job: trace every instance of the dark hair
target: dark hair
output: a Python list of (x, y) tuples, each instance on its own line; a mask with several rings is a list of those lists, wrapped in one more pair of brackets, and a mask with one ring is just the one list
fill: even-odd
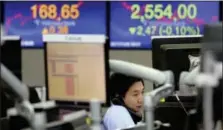
[(134, 77), (125, 75), (120, 73), (113, 73), (110, 77), (109, 87), (110, 89), (111, 95), (111, 99), (115, 97), (116, 97), (116, 95), (124, 97), (126, 93), (133, 84), (140, 81), (144, 84), (143, 80), (139, 78)]

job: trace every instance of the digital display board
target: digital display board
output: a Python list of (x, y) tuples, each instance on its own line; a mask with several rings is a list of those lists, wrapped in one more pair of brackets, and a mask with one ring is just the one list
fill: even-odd
[(20, 35), (22, 39), (22, 47), (43, 47), (42, 35), (45, 34), (103, 34), (103, 36), (106, 32), (105, 23), (106, 25), (106, 11), (105, 2), (73, 1), (28, 1), (18, 2), (6, 1), (5, 4), (4, 18), (5, 23), (4, 25), (5, 31), (7, 35)]
[(130, 1), (126, 2), (122, 1), (111, 2), (111, 6), (110, 36), (110, 48), (142, 48), (151, 49), (151, 36), (156, 36), (191, 35), (199, 35), (203, 34), (203, 25), (207, 23), (213, 23), (219, 21), (219, 1), (209, 2), (200, 2), (172, 1), (163, 1), (159, 2), (149, 1)]

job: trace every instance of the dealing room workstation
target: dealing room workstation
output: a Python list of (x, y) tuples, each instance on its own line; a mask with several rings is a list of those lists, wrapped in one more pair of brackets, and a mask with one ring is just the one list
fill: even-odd
[[(222, 54), (222, 2), (217, 1), (209, 2), (180, 2), (176, 1), (144, 2), (133, 1), (125, 2), (102, 2), (73, 1), (65, 2), (61, 1), (53, 2), (1, 2), (2, 21), (1, 34), (1, 128), (7, 130), (70, 130), (77, 129), (114, 130), (118, 129), (173, 130), (183, 129), (188, 130), (212, 129), (221, 130), (222, 114), (222, 60), (220, 54)], [(207, 12), (205, 8), (207, 4), (212, 9)]]

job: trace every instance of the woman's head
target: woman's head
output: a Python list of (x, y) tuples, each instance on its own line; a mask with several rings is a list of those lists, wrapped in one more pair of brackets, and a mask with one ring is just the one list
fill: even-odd
[(124, 75), (119, 73), (115, 73), (111, 75), (110, 80), (110, 88), (113, 94), (112, 93), (112, 98), (118, 97), (122, 98), (123, 101), (126, 106), (132, 110), (136, 112), (139, 112), (141, 109), (143, 104), (143, 100), (144, 84), (142, 79), (137, 78), (130, 76)]

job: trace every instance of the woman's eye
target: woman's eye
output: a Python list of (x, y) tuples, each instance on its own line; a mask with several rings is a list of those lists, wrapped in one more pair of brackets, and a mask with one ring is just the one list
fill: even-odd
[(133, 94), (133, 96), (138, 96), (138, 94)]

